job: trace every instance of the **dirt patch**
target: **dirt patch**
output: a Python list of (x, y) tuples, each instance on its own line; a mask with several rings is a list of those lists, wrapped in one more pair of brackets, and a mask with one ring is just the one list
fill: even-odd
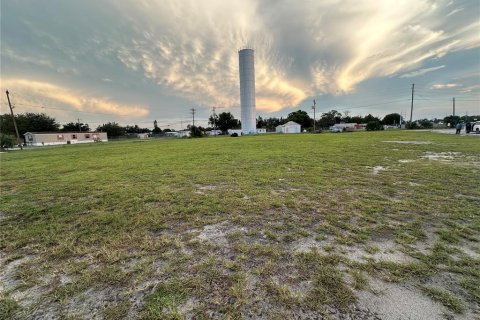
[[(229, 222), (225, 221), (225, 222), (210, 225), (206, 225), (200, 232), (197, 237), (197, 239), (210, 242), (218, 246), (223, 247), (227, 247), (229, 244), (227, 237), (230, 234), (234, 232), (247, 232), (247, 228), (241, 227), (232, 226)], [(192, 230), (192, 232), (198, 232), (198, 230)]]
[(390, 143), (408, 144), (421, 145), (426, 145), (433, 144), (433, 142), (429, 141), (383, 141), (381, 142)]
[(14, 289), (20, 284), (16, 277), (17, 270), (22, 264), (27, 263), (33, 259), (33, 256), (28, 256), (12, 261), (8, 263), (7, 261), (7, 257), (3, 256), (0, 261), (2, 266), (0, 270), (0, 292), (8, 291)]
[(402, 159), (398, 160), (398, 162), (403, 163), (408, 163), (415, 162), (415, 160), (411, 159)]
[(358, 305), (366, 308), (379, 314), (380, 318), (386, 320), (411, 319), (442, 319), (445, 309), (441, 304), (434, 302), (419, 291), (412, 287), (403, 286), (398, 284), (388, 283), (374, 279), (369, 280), (371, 291), (362, 291), (358, 293)]
[(438, 153), (434, 152), (430, 152), (426, 151), (422, 157), (422, 158), (430, 160), (450, 161), (452, 161), (461, 154), (458, 152), (440, 152)]
[(205, 194), (205, 192), (212, 191), (216, 190), (218, 187), (214, 185), (198, 185), (196, 186), (197, 190), (196, 189), (195, 193), (200, 194)]
[(379, 172), (387, 170), (387, 168), (382, 166), (376, 166), (372, 168), (372, 173), (373, 175), (377, 175)]

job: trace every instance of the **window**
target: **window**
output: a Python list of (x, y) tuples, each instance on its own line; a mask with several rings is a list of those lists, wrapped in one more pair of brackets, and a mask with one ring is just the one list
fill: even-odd
[(77, 135), (76, 134), (72, 134), (72, 139), (77, 139)]
[(64, 138), (63, 134), (58, 134), (57, 136), (57, 140), (63, 140)]
[(90, 138), (90, 134), (85, 134), (85, 138), (88, 139)]

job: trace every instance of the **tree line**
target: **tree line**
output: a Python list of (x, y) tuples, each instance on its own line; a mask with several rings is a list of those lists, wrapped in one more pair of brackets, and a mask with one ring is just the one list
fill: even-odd
[[(26, 132), (70, 132), (75, 131), (89, 132), (93, 129), (86, 123), (80, 123), (70, 122), (62, 125), (57, 122), (55, 118), (49, 116), (44, 113), (26, 113), (14, 115), (21, 139)], [(336, 110), (321, 113), (314, 126), (319, 129), (326, 129), (338, 123), (352, 123), (365, 124), (368, 130), (380, 130), (385, 125), (399, 125), (401, 118), (400, 114), (396, 113), (388, 114), (381, 119), (370, 114), (363, 116), (356, 115), (352, 116), (347, 110), (343, 113)], [(290, 113), (285, 117), (272, 117), (264, 118), (260, 116), (257, 119), (257, 128), (264, 128), (271, 132), (275, 130), (277, 126), (293, 121), (301, 125), (302, 130), (312, 131), (314, 122), (307, 112), (299, 110)], [(201, 136), (204, 132), (215, 129), (227, 133), (229, 129), (241, 129), (241, 122), (228, 111), (210, 116), (208, 121), (209, 127), (193, 126), (188, 125), (187, 129), (191, 131), (192, 136)], [(135, 125), (122, 126), (115, 122), (108, 122), (97, 127), (96, 131), (105, 132), (111, 138), (140, 133), (148, 133), (156, 135), (160, 135), (173, 130), (169, 129), (162, 130), (155, 119), (153, 123), (153, 130)], [(407, 128), (431, 128), (436, 123), (442, 122), (453, 127), (459, 122), (470, 122), (480, 118), (480, 114), (470, 116), (448, 116), (442, 119), (423, 119), (407, 124)], [(10, 114), (2, 114), (0, 118), (0, 132), (2, 140), (2, 146), (8, 141), (15, 141), (15, 128)]]

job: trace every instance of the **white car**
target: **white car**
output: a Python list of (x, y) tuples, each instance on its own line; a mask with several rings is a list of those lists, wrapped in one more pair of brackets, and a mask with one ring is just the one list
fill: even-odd
[(476, 121), (476, 122), (467, 123), (466, 128), (466, 133), (473, 133), (480, 134), (480, 121)]

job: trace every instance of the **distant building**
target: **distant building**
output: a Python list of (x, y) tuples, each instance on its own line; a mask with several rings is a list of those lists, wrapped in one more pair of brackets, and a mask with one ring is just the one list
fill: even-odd
[(276, 128), (276, 132), (279, 133), (301, 133), (301, 125), (293, 121), (290, 121), (282, 125), (277, 126)]
[(208, 135), (213, 136), (221, 135), (222, 133), (222, 131), (220, 130), (211, 130), (206, 132), (208, 132)]
[(242, 134), (242, 129), (228, 129), (228, 134), (231, 135), (235, 133), (239, 136), (243, 135)]
[(168, 137), (189, 137), (191, 136), (191, 132), (188, 130), (180, 130), (182, 131), (177, 131), (165, 132), (165, 136)]
[(107, 133), (101, 132), (65, 132), (43, 133), (28, 132), (24, 134), (25, 140), (26, 145), (33, 146), (53, 145), (70, 144), (85, 143), (100, 142), (98, 141), (104, 142), (108, 141)]
[(178, 137), (190, 137), (191, 135), (191, 131), (189, 130), (181, 130), (183, 131), (178, 131)]
[(137, 138), (142, 139), (148, 139), (150, 137), (149, 133), (138, 133), (136, 134)]
[(336, 132), (350, 131), (364, 129), (366, 125), (354, 123), (339, 123), (334, 125), (329, 128), (331, 131)]
[(256, 131), (257, 129), (257, 134), (262, 134), (267, 133), (267, 129), (265, 128), (257, 128)]

